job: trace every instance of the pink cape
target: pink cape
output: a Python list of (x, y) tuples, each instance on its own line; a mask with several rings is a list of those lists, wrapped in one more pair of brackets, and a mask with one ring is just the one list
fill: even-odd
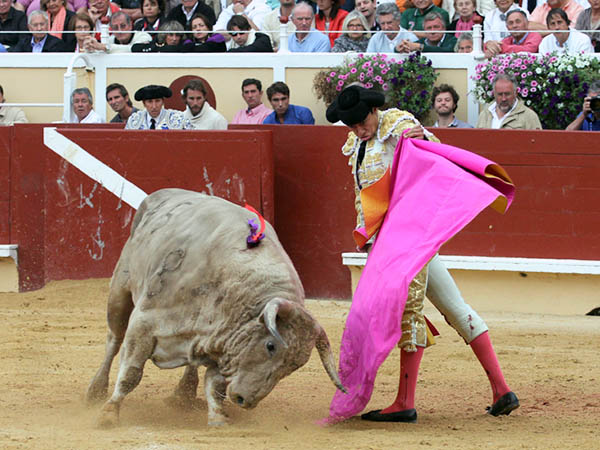
[[(372, 393), (377, 370), (401, 337), (400, 319), (403, 313), (410, 282), (427, 262), (437, 253), (441, 246), (490, 205), (504, 213), (514, 198), (514, 185), (504, 170), (493, 162), (470, 152), (452, 146), (414, 139), (403, 139), (399, 142), (391, 168), (389, 205), (355, 293), (341, 342), (339, 372), (340, 377), (349, 394), (336, 391), (330, 406), (330, 415), (323, 423), (334, 423), (348, 418), (362, 411), (369, 401)], [(358, 229), (367, 240), (373, 233)], [(366, 217), (367, 223), (376, 219)]]

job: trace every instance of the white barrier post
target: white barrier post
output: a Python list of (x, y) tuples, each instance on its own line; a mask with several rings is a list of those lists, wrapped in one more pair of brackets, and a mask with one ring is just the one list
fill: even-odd
[(288, 45), (287, 23), (287, 19), (284, 24), (280, 17), (280, 41), (278, 53), (290, 53)]
[(473, 49), (472, 53), (474, 58), (480, 59), (484, 57), (482, 41), (482, 26), (479, 24), (475, 24), (473, 27), (473, 35), (472, 33), (473, 41)]

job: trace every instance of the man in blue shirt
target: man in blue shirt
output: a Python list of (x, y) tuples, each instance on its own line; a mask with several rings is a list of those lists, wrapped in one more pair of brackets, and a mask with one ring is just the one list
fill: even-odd
[(311, 28), (314, 18), (314, 12), (311, 6), (305, 2), (301, 2), (296, 5), (292, 11), (292, 15), (291, 19), (296, 27), (296, 32), (290, 35), (288, 39), (288, 47), (290, 52), (330, 52), (331, 48), (329, 39), (326, 35)]
[(274, 82), (267, 90), (267, 96), (274, 110), (273, 112), (264, 119), (263, 124), (308, 124), (313, 125), (315, 121), (311, 111), (307, 108), (302, 106), (292, 105), (289, 103), (290, 95), (288, 86), (282, 82)]
[(600, 131), (600, 80), (596, 80), (589, 85), (588, 94), (584, 100), (582, 111), (573, 122), (572, 122), (567, 126), (566, 130), (573, 131), (577, 130), (586, 131)]

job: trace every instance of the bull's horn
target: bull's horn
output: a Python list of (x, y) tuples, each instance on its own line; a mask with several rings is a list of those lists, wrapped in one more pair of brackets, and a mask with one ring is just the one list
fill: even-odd
[(334, 384), (338, 389), (344, 393), (348, 393), (346, 389), (343, 385), (338, 375), (334, 357), (328, 338), (324, 329), (319, 324), (315, 322), (315, 328), (317, 331), (316, 346), (323, 365), (327, 373)]
[(279, 298), (274, 298), (269, 301), (264, 308), (261, 314), (265, 325), (269, 332), (286, 348), (289, 346), (287, 344), (280, 335), (277, 329), (276, 321), (278, 313), (282, 315), (288, 314), (293, 306), (289, 301)]

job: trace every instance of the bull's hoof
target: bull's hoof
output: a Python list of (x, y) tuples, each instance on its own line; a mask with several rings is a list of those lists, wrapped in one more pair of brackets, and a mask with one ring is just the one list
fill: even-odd
[(108, 403), (104, 405), (96, 422), (96, 427), (104, 429), (109, 429), (118, 426), (119, 422), (119, 408), (116, 404)]
[(85, 402), (89, 405), (93, 405), (105, 400), (108, 395), (108, 391), (107, 387), (97, 388), (94, 386), (90, 386), (87, 391), (85, 397)]

